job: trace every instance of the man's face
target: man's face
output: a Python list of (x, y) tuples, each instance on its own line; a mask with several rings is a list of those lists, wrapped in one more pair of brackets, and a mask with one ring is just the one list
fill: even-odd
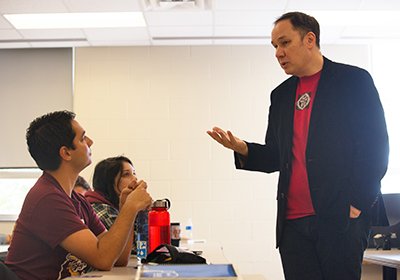
[(291, 20), (282, 20), (276, 24), (272, 31), (271, 38), (271, 42), (275, 49), (275, 55), (280, 65), (286, 74), (293, 75), (300, 77), (304, 76), (306, 67), (309, 60), (309, 50), (305, 42), (307, 35), (302, 40), (300, 32), (294, 29), (290, 21)]
[(76, 120), (72, 120), (71, 125), (72, 123), (72, 128), (76, 134), (73, 140), (73, 144), (76, 149), (69, 149), (72, 157), (72, 162), (75, 166), (78, 171), (82, 170), (86, 167), (92, 162), (91, 157), (91, 150), (90, 148), (93, 143), (93, 141), (86, 135), (84, 130)]

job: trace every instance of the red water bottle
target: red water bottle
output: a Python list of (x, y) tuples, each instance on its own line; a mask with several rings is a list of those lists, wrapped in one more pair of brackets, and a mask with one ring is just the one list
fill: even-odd
[(155, 248), (161, 244), (171, 244), (170, 229), (170, 216), (168, 210), (170, 207), (170, 201), (167, 199), (163, 199), (161, 200), (157, 200), (153, 202), (152, 208), (148, 215), (148, 228), (149, 248), (149, 252), (152, 252)]

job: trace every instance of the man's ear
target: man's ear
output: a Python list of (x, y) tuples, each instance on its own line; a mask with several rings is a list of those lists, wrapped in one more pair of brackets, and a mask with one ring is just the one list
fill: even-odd
[(70, 151), (66, 146), (62, 146), (59, 151), (59, 154), (62, 159), (68, 161), (71, 159), (71, 155)]
[(305, 41), (308, 47), (313, 47), (311, 46), (316, 45), (316, 37), (314, 33), (312, 32), (308, 32), (305, 36), (306, 41)]

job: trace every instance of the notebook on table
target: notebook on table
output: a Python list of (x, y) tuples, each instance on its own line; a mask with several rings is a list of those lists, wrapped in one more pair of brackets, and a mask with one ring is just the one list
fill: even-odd
[(232, 264), (175, 264), (153, 265), (150, 264), (141, 266), (139, 274), (141, 280), (154, 279), (164, 279), (175, 278), (181, 280), (209, 280), (213, 279), (218, 280), (232, 280), (237, 278), (237, 275)]

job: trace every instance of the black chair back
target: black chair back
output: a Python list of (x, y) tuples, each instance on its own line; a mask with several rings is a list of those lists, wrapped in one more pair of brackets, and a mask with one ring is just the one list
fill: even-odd
[(0, 262), (0, 279), (5, 280), (20, 280), (15, 273), (2, 262)]

